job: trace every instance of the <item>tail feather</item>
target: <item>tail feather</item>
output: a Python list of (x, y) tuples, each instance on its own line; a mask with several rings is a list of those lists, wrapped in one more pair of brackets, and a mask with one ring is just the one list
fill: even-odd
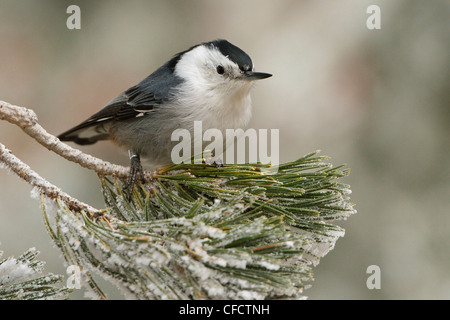
[(90, 125), (85, 122), (57, 136), (60, 141), (70, 142), (68, 141), (74, 142), (80, 145), (88, 145), (96, 143), (97, 141), (109, 139), (109, 134), (105, 132), (101, 132), (98, 127)]
[(110, 135), (106, 134), (100, 134), (96, 136), (83, 138), (76, 135), (72, 136), (59, 136), (57, 137), (62, 141), (68, 142), (70, 141), (80, 145), (88, 145), (96, 143), (97, 141), (104, 140), (108, 140)]

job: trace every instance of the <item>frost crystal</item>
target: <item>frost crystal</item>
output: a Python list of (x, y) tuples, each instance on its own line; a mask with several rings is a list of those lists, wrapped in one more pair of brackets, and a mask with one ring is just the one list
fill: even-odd
[(107, 209), (104, 217), (95, 222), (85, 213), (71, 211), (61, 204), (45, 216), (48, 229), (68, 264), (81, 266), (83, 275), (82, 283), (91, 298), (102, 299), (106, 297), (92, 275), (99, 275), (116, 285), (127, 299), (299, 299), (312, 280), (312, 269), (335, 245), (337, 240), (344, 235), (344, 230), (331, 221), (345, 219), (356, 212), (348, 201), (349, 187), (334, 181), (348, 174), (346, 170), (336, 169), (323, 162), (324, 158), (312, 153), (296, 161), (279, 165), (277, 172), (263, 173), (267, 166), (242, 164), (219, 166), (204, 164), (183, 164), (163, 167), (148, 185), (137, 188), (129, 202), (121, 182), (102, 178), (102, 189)]
[[(10, 257), (0, 261), (0, 300), (11, 299), (53, 299), (67, 295), (70, 291), (65, 288), (59, 288), (52, 285), (62, 281), (62, 277), (51, 274), (40, 276), (44, 263), (36, 260), (36, 256), (40, 253), (35, 248), (31, 248), (18, 258)], [(0, 259), (4, 252), (0, 251)]]

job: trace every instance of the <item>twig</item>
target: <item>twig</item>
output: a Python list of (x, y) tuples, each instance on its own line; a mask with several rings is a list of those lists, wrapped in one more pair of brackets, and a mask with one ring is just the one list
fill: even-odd
[[(113, 176), (122, 179), (126, 179), (129, 174), (129, 168), (123, 166), (112, 164), (108, 162), (84, 153), (77, 149), (73, 148), (62, 142), (56, 137), (50, 134), (38, 124), (37, 116), (33, 110), (18, 106), (12, 105), (4, 101), (0, 101), (0, 120), (5, 120), (20, 127), (26, 133), (49, 150), (52, 151), (70, 161), (77, 163), (83, 167), (93, 170), (100, 176)], [(152, 174), (145, 170), (143, 178), (147, 181), (151, 180)]]
[(55, 200), (59, 198), (66, 204), (68, 208), (77, 212), (84, 211), (90, 213), (91, 217), (96, 219), (104, 214), (99, 210), (72, 197), (64, 192), (60, 189), (43, 178), (29, 167), (29, 166), (13, 155), (11, 151), (7, 149), (4, 145), (0, 143), (0, 162), (2, 163), (19, 177), (27, 182), (32, 186), (38, 189), (39, 193), (43, 194), (48, 198)]

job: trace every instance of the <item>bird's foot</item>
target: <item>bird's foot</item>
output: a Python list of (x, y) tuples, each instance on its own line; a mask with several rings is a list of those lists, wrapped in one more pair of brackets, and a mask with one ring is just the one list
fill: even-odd
[(127, 183), (125, 187), (127, 191), (128, 200), (131, 201), (134, 188), (137, 182), (144, 182), (144, 175), (142, 166), (140, 160), (140, 156), (134, 154), (130, 156), (130, 171)]

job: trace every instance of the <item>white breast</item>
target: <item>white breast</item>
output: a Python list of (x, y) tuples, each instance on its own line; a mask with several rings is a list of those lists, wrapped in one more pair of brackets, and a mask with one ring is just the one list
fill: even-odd
[(213, 90), (208, 92), (186, 87), (185, 92), (179, 95), (179, 99), (176, 107), (178, 116), (181, 118), (185, 128), (195, 121), (202, 121), (203, 129), (215, 128), (223, 131), (227, 129), (245, 128), (248, 124), (250, 120), (252, 112), (250, 95), (247, 89), (240, 92), (228, 95), (224, 95)]

